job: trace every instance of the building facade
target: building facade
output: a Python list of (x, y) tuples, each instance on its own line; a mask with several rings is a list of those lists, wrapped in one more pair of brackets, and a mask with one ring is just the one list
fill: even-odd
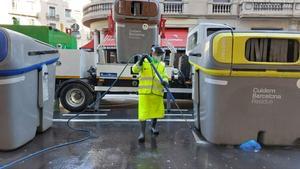
[(67, 1), (55, 0), (41, 0), (41, 11), (39, 14), (39, 19), (41, 23), (42, 24), (51, 26), (62, 31), (65, 31), (65, 29), (71, 28), (72, 25), (76, 23), (75, 17), (74, 19), (72, 16), (72, 9), (70, 9), (69, 4)]
[(81, 21), (82, 19), (82, 6), (86, 3), (90, 1), (86, 0), (80, 0), (80, 3), (76, 0), (7, 0), (1, 8), (0, 15), (1, 13), (0, 24), (9, 24), (32, 25), (47, 25), (62, 31), (65, 32), (71, 29), (78, 29), (77, 37), (79, 46), (85, 43), (90, 39), (89, 34), (89, 29), (83, 26)]
[[(160, 0), (161, 13), (163, 18), (166, 18), (166, 27), (170, 29), (189, 29), (193, 27), (197, 24), (203, 22), (220, 23), (227, 24), (239, 30), (261, 29), (276, 30), (289, 30), (296, 31), (300, 30), (300, 0)], [(105, 36), (105, 32), (108, 26), (107, 17), (113, 5), (114, 0), (91, 0), (83, 9), (83, 19), (82, 21), (85, 26), (89, 27), (92, 32), (99, 32), (100, 42)]]
[(39, 13), (41, 10), (40, 5), (40, 1), (38, 0), (8, 0), (4, 5), (4, 7), (0, 7), (4, 9), (4, 10), (1, 16), (5, 16), (5, 20), (1, 19), (1, 24), (11, 24), (16, 23), (14, 24), (29, 25), (40, 25), (39, 17)]

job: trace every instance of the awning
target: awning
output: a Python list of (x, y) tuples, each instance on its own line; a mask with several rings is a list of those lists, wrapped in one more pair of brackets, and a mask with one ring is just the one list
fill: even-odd
[(116, 46), (116, 42), (114, 37), (110, 35), (106, 35), (104, 38), (104, 39), (103, 43), (101, 43), (104, 48), (115, 48)]
[(83, 46), (79, 48), (81, 49), (94, 49), (94, 39), (91, 40), (86, 44)]
[[(186, 47), (188, 31), (188, 29), (184, 28), (170, 28), (165, 30), (165, 39), (162, 39), (161, 42), (161, 46), (166, 47), (168, 46), (166, 40), (174, 47), (178, 49), (183, 49), (183, 51)], [(106, 35), (105, 39), (104, 37), (104, 42), (102, 43), (102, 47), (111, 49), (116, 47), (116, 41), (114, 37), (110, 35)]]
[[(166, 40), (169, 44), (175, 48), (184, 50), (186, 47), (187, 37), (188, 33), (188, 29), (184, 28), (167, 28), (165, 32), (165, 39), (162, 39), (161, 42), (161, 46), (164, 47), (168, 47)], [(104, 48), (109, 49), (115, 49), (116, 47), (116, 41), (114, 37), (115, 36), (107, 35), (104, 38), (103, 42), (101, 43)], [(92, 39), (85, 45), (80, 48), (82, 49), (93, 49), (94, 47), (94, 40)]]
[(173, 47), (177, 48), (180, 48), (185, 49), (186, 47), (188, 31), (188, 29), (184, 28), (167, 28), (165, 31), (165, 39), (162, 39), (161, 42), (161, 46), (166, 47), (168, 46), (166, 42), (167, 40)]
[[(116, 44), (115, 39), (114, 37), (110, 35), (106, 35), (104, 38), (103, 43), (101, 43), (104, 48), (109, 49), (114, 49)], [(94, 39), (91, 40), (86, 44), (83, 46), (79, 48), (81, 49), (94, 49)]]

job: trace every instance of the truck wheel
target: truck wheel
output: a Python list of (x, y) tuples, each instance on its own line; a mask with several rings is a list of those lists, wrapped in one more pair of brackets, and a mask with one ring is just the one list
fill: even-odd
[(79, 112), (84, 110), (88, 105), (92, 103), (93, 99), (93, 96), (91, 92), (84, 86), (80, 84), (73, 83), (67, 85), (61, 90), (60, 99), (61, 103), (65, 109), (66, 108), (68, 111), (73, 112)]
[(184, 55), (185, 56), (181, 56), (179, 59), (179, 65), (178, 67), (181, 72), (184, 76), (183, 79), (184, 77), (184, 81), (190, 80), (191, 67), (189, 63), (188, 56)]

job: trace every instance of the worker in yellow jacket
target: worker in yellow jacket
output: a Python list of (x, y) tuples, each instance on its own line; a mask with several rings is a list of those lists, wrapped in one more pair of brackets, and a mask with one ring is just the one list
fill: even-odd
[(151, 61), (157, 69), (163, 80), (163, 82), (161, 82), (155, 73), (150, 64), (144, 55), (132, 68), (133, 73), (139, 73), (139, 87), (138, 91), (139, 95), (138, 114), (138, 118), (140, 122), (141, 127), (141, 131), (138, 140), (142, 144), (145, 140), (145, 136), (146, 120), (151, 119), (152, 121), (150, 129), (152, 134), (157, 135), (160, 133), (156, 128), (157, 118), (164, 118), (164, 103), (163, 99), (164, 95), (164, 86), (168, 84), (168, 77), (165, 70), (165, 64), (162, 60), (165, 53), (161, 47), (157, 46), (153, 46), (151, 50), (152, 50), (151, 55)]

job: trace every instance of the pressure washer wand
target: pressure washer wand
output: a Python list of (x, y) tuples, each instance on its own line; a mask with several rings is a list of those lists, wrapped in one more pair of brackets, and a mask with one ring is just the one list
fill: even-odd
[[(161, 76), (155, 66), (153, 65), (152, 60), (149, 55), (146, 55), (146, 57), (155, 73), (159, 79), (162, 84), (163, 80)], [(168, 86), (164, 86), (164, 87), (167, 92), (167, 93), (173, 102), (176, 102), (175, 98), (171, 92)]]
[[(183, 116), (183, 112), (181, 110), (179, 106), (176, 102), (175, 98), (171, 92), (168, 86), (166, 84), (164, 87), (167, 92), (168, 97), (173, 101), (177, 108), (180, 112), (181, 113), (183, 118), (184, 118), (187, 125), (191, 130), (192, 128), (192, 127), (188, 122), (185, 116)], [(161, 76), (155, 66), (153, 65), (152, 60), (149, 55), (146, 55), (146, 57), (155, 73), (159, 79), (162, 84), (163, 80)]]

